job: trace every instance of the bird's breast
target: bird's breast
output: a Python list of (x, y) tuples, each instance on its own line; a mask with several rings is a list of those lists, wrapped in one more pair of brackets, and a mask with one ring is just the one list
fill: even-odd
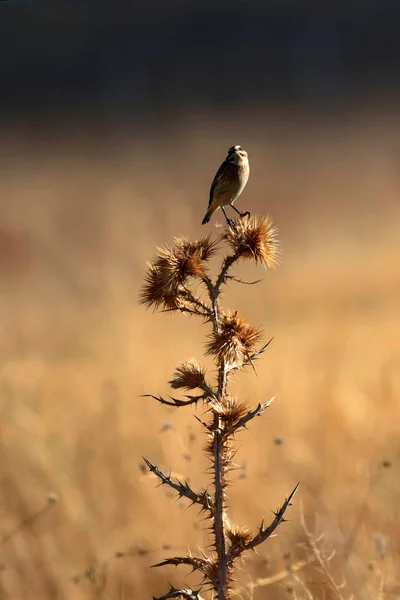
[(250, 170), (248, 161), (247, 161), (245, 162), (244, 162), (238, 166), (239, 173), (239, 177), (245, 180), (245, 182), (247, 182), (249, 175)]

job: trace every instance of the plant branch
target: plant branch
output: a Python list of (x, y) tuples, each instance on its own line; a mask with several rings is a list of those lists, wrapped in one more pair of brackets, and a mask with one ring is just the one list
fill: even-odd
[(168, 600), (174, 598), (182, 598), (185, 600), (204, 600), (201, 596), (199, 591), (195, 591), (191, 589), (178, 589), (171, 586), (169, 592), (162, 596), (158, 597), (152, 596), (153, 600)]
[(192, 490), (188, 483), (179, 481), (174, 482), (171, 477), (164, 474), (159, 468), (143, 457), (143, 459), (150, 471), (158, 477), (162, 485), (166, 484), (177, 492), (180, 497), (185, 497), (190, 500), (192, 504), (196, 504), (200, 506), (202, 511), (207, 511), (212, 518), (215, 510), (213, 498), (205, 491), (198, 493)]
[(203, 275), (202, 280), (208, 292), (212, 307), (211, 314), (211, 319), (213, 323), (214, 331), (220, 332), (220, 326), (218, 300), (221, 286), (225, 281), (228, 272), (230, 268), (239, 258), (240, 254), (236, 252), (232, 255), (228, 255), (224, 260), (222, 264), (221, 269), (215, 284), (211, 280), (208, 276)]
[(226, 257), (223, 261), (220, 273), (214, 286), (215, 294), (218, 295), (220, 291), (220, 287), (224, 284), (229, 270), (232, 265), (239, 259), (241, 253), (235, 252), (235, 253)]
[(297, 484), (280, 508), (275, 512), (275, 516), (272, 522), (266, 527), (264, 527), (264, 522), (262, 522), (257, 533), (249, 542), (236, 545), (232, 544), (227, 557), (229, 565), (244, 552), (253, 549), (262, 543), (271, 536), (280, 523), (284, 521), (284, 515), (289, 505), (299, 486), (299, 484)]
[(218, 299), (218, 295), (215, 290), (215, 286), (213, 284), (211, 280), (208, 276), (204, 275), (202, 278), (202, 282), (203, 282), (207, 290), (210, 300), (212, 308), (210, 318), (213, 325), (214, 332), (219, 332), (219, 314)]
[(246, 358), (244, 360), (241, 366), (245, 366), (249, 364), (252, 364), (252, 361), (264, 352), (271, 343), (272, 342), (274, 338), (272, 338), (258, 350), (254, 352)]
[(205, 393), (197, 396), (185, 395), (189, 399), (185, 401), (177, 398), (171, 397), (171, 401), (169, 401), (164, 398), (160, 396), (156, 396), (151, 394), (145, 394), (141, 397), (150, 397), (152, 398), (161, 404), (177, 408), (193, 404), (197, 404), (201, 400), (205, 400), (209, 398), (209, 394)]
[(174, 556), (166, 559), (159, 563), (151, 566), (154, 568), (169, 565), (179, 566), (180, 565), (187, 565), (192, 567), (192, 572), (197, 571), (201, 572), (206, 580), (207, 579), (214, 584), (210, 576), (210, 566), (212, 566), (212, 561), (192, 556)]
[(209, 314), (193, 308), (186, 306), (181, 305), (176, 307), (171, 308), (167, 308), (160, 311), (162, 313), (171, 313), (175, 312), (186, 313), (190, 315), (200, 316), (206, 319), (210, 318), (209, 317)]
[(303, 569), (314, 562), (315, 562), (315, 559), (309, 559), (305, 560), (300, 560), (295, 563), (290, 565), (286, 568), (276, 573), (264, 578), (257, 578), (253, 581), (245, 586), (236, 591), (241, 592), (247, 589), (251, 592), (257, 588), (266, 586), (274, 584), (279, 582), (290, 576)]
[(271, 405), (275, 398), (275, 396), (270, 399), (270, 400), (263, 404), (259, 404), (254, 410), (250, 411), (245, 415), (236, 423), (231, 428), (235, 431), (242, 427), (245, 427), (248, 422), (254, 418), (261, 415), (262, 412)]
[(255, 285), (261, 282), (263, 280), (261, 279), (260, 279), (252, 281), (246, 281), (241, 279), (234, 276), (230, 276), (226, 275), (225, 277), (226, 281), (228, 279), (231, 281), (245, 285)]

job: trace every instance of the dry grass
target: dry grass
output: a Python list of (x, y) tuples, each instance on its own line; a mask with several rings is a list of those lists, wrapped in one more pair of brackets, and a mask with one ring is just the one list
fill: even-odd
[[(177, 553), (207, 539), (190, 512), (154, 490), (154, 479), (140, 470), (141, 455), (151, 455), (159, 465), (184, 475), (190, 471), (195, 488), (206, 483), (201, 468), (193, 474), (190, 461), (205, 468), (196, 442), (202, 431), (184, 410), (166, 412), (140, 396), (150, 389), (163, 393), (176, 365), (187, 356), (200, 355), (203, 327), (188, 318), (147, 314), (135, 304), (147, 260), (157, 244), (180, 234), (199, 238), (209, 182), (227, 143), (215, 139), (207, 154), (206, 135), (195, 132), (190, 140), (176, 141), (172, 159), (162, 157), (160, 142), (155, 153), (149, 141), (140, 155), (129, 149), (105, 156), (48, 153), (46, 148), (20, 156), (18, 142), (1, 173), (2, 222), (0, 234), (1, 309), (1, 411), (0, 512), (1, 552), (0, 598), (126, 599), (161, 593), (167, 581), (175, 583), (176, 572), (158, 573), (146, 568), (170, 553), (161, 547), (172, 542)], [(338, 133), (336, 138), (270, 135), (266, 145), (262, 132), (240, 140), (252, 159), (252, 180), (241, 198), (241, 207), (257, 212), (266, 207), (279, 225), (284, 252), (282, 266), (256, 288), (250, 304), (248, 289), (234, 283), (228, 302), (275, 337), (262, 362), (256, 363), (259, 379), (246, 375), (236, 383), (239, 394), (256, 405), (278, 392), (279, 396), (264, 418), (256, 421), (237, 458), (240, 467), (231, 497), (234, 521), (256, 528), (259, 515), (276, 508), (290, 485), (300, 480), (307, 529), (326, 534), (318, 543), (327, 554), (337, 549), (329, 569), (336, 582), (348, 581), (343, 596), (395, 598), (400, 586), (399, 463), (398, 424), (400, 420), (400, 253), (398, 238), (400, 184), (396, 168), (396, 147), (391, 132), (379, 135), (364, 129)], [(322, 597), (328, 583), (311, 565), (296, 570), (295, 566), (314, 557), (311, 549), (299, 546), (306, 541), (295, 507), (291, 519), (261, 553), (249, 560), (240, 578), (243, 585), (258, 578), (281, 598), (291, 594)], [(7, 538), (9, 532), (47, 506), (49, 492), (58, 493), (56, 504)], [(259, 277), (259, 272), (245, 265), (239, 276), (247, 280)], [(251, 591), (255, 600), (265, 596), (262, 584)]]

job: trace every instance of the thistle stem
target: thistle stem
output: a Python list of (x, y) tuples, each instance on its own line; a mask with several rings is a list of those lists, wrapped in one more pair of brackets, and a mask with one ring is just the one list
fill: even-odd
[[(224, 443), (221, 418), (217, 413), (214, 413), (213, 430), (214, 439), (213, 452), (215, 506), (214, 521), (215, 546), (218, 558), (217, 596), (218, 600), (227, 600), (228, 596), (227, 575), (228, 575), (227, 552), (225, 525), (225, 490), (226, 486), (224, 458)], [(213, 307), (214, 327), (216, 331), (220, 331), (221, 324), (219, 314), (219, 304), (218, 299), (220, 291), (220, 287), (223, 280), (219, 277), (215, 285), (212, 285), (212, 291), (210, 297)], [(224, 399), (226, 392), (228, 374), (225, 361), (221, 361), (218, 367), (218, 385), (217, 396), (220, 401)], [(226, 273), (233, 262), (229, 264), (225, 261), (221, 271)]]
[(216, 592), (218, 600), (225, 600), (227, 597), (227, 559), (224, 518), (225, 512), (225, 504), (224, 500), (225, 492), (225, 478), (223, 462), (223, 445), (221, 425), (221, 420), (216, 413), (214, 416), (214, 477), (215, 499), (214, 527), (215, 539), (215, 545), (218, 558), (218, 580)]
[(214, 286), (214, 293), (216, 297), (218, 297), (221, 285), (225, 282), (226, 276), (230, 268), (240, 257), (240, 253), (238, 251), (233, 254), (227, 256), (223, 262), (220, 273)]

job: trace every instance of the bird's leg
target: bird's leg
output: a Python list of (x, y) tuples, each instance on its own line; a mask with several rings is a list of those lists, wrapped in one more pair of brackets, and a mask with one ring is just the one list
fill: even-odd
[(230, 228), (233, 229), (232, 221), (228, 218), (223, 206), (221, 206), (221, 209), (223, 213)]
[(243, 213), (242, 213), (232, 204), (230, 205), (242, 218), (246, 216), (250, 216), (250, 212), (248, 211), (247, 211)]

